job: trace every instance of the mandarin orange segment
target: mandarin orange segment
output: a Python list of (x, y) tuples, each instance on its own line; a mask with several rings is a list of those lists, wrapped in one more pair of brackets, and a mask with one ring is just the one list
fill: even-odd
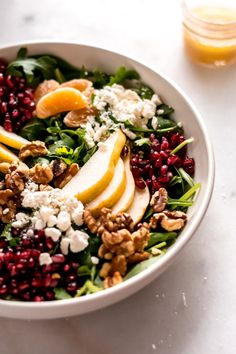
[(88, 80), (84, 79), (75, 79), (68, 81), (61, 84), (60, 87), (71, 87), (76, 89), (82, 92), (84, 91), (92, 86), (92, 82)]
[(36, 108), (36, 114), (38, 118), (44, 119), (56, 114), (67, 111), (76, 110), (84, 108), (88, 106), (88, 101), (86, 97), (78, 90), (74, 88), (68, 87), (57, 88), (55, 91), (50, 92), (42, 97), (38, 102)]
[(51, 92), (60, 87), (60, 85), (57, 81), (53, 80), (44, 80), (43, 82), (38, 85), (34, 93), (34, 99), (36, 103), (45, 95), (50, 92)]

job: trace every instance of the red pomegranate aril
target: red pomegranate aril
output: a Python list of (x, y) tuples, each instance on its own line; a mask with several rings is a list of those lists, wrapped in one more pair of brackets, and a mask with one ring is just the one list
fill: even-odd
[(4, 277), (0, 277), (0, 286), (2, 286), (5, 280), (5, 278)]
[(195, 166), (194, 159), (192, 158), (185, 158), (185, 160), (184, 160), (182, 165), (183, 165), (184, 170), (191, 176), (193, 176), (195, 168)]
[(36, 249), (32, 249), (31, 251), (31, 255), (34, 259), (38, 259), (40, 254), (40, 251)]
[(142, 178), (136, 178), (134, 179), (136, 187), (138, 187), (140, 189), (145, 189), (146, 185), (146, 184)]
[(18, 281), (17, 280), (13, 278), (10, 283), (10, 285), (13, 289), (14, 288), (18, 287)]
[(52, 250), (55, 246), (55, 244), (53, 240), (51, 238), (47, 237), (45, 240), (46, 246), (48, 249), (48, 250)]
[(65, 261), (65, 256), (61, 254), (55, 254), (55, 255), (51, 257), (54, 264), (55, 263), (64, 263)]
[(160, 158), (160, 154), (156, 151), (153, 151), (150, 155), (150, 160), (155, 162), (156, 160)]
[(25, 259), (23, 260), (28, 259), (29, 259), (31, 255), (31, 250), (25, 250), (27, 251), (22, 251), (20, 254), (20, 259)]
[(130, 163), (131, 166), (135, 166), (136, 167), (138, 165), (139, 161), (139, 157), (137, 156), (135, 156), (131, 158)]
[(173, 177), (173, 173), (170, 171), (168, 171), (167, 173), (167, 177), (169, 178), (170, 181)]
[(19, 116), (19, 111), (16, 109), (15, 108), (12, 112), (12, 119), (17, 119)]
[(153, 180), (152, 183), (152, 187), (154, 190), (155, 191), (159, 190), (161, 186), (160, 185), (158, 181), (157, 180)]
[(168, 184), (170, 180), (169, 177), (165, 176), (164, 177), (160, 177), (156, 180), (161, 184)]
[(161, 145), (158, 141), (154, 141), (152, 144), (152, 149), (155, 151), (160, 152), (161, 149)]
[(13, 277), (17, 275), (18, 273), (18, 271), (15, 265), (12, 265), (10, 272), (10, 275)]
[(37, 278), (33, 278), (31, 282), (31, 285), (36, 288), (40, 288), (42, 285), (42, 280)]
[(75, 292), (76, 291), (78, 287), (77, 288), (77, 283), (76, 282), (72, 282), (68, 284), (67, 285), (66, 290), (69, 292)]
[(59, 281), (59, 279), (51, 279), (51, 285), (49, 285), (53, 288), (54, 288), (58, 285)]
[(168, 171), (168, 166), (166, 165), (162, 165), (160, 169), (160, 175), (162, 176), (166, 176)]
[(169, 144), (168, 140), (164, 137), (162, 137), (161, 150), (167, 150), (169, 148)]
[(14, 131), (13, 130), (12, 124), (11, 121), (5, 120), (3, 124), (5, 130), (6, 130), (10, 132)]
[(36, 107), (35, 103), (32, 101), (27, 105), (27, 107), (30, 111), (34, 111)]
[(65, 264), (63, 268), (64, 272), (66, 272), (70, 271), (71, 268), (69, 264)]
[(51, 274), (46, 274), (43, 280), (43, 286), (45, 287), (49, 287), (51, 284)]
[(161, 150), (160, 153), (161, 158), (164, 160), (168, 159), (169, 155), (166, 151)]
[(160, 157), (157, 159), (156, 160), (154, 164), (155, 169), (156, 168), (160, 168), (162, 165), (162, 158)]
[(1, 286), (0, 289), (0, 295), (4, 295), (7, 294), (8, 290), (7, 284), (6, 286), (5, 284)]
[(181, 166), (181, 160), (177, 155), (174, 155), (170, 156), (167, 160), (167, 164), (172, 166), (179, 167)]
[(8, 244), (7, 240), (0, 240), (0, 249), (1, 249), (5, 248)]
[(0, 72), (0, 85), (2, 85), (6, 82), (5, 81), (3, 73)]
[(66, 280), (68, 283), (73, 282), (76, 280), (77, 276), (75, 274), (71, 274), (67, 276), (66, 279)]
[(25, 282), (21, 283), (18, 287), (19, 291), (22, 292), (28, 289), (29, 289), (30, 285), (28, 284), (30, 283)]
[(47, 291), (45, 295), (46, 295), (47, 300), (53, 300), (55, 297), (55, 295), (53, 291)]
[(31, 299), (31, 294), (28, 290), (27, 292), (21, 294), (22, 299), (26, 301), (30, 301)]
[(33, 301), (38, 302), (44, 301), (44, 297), (42, 296), (37, 295), (37, 296), (34, 297)]
[(152, 184), (152, 183), (151, 179), (147, 179), (146, 182), (146, 183), (149, 188)]
[(8, 112), (8, 106), (7, 102), (1, 102), (1, 111), (3, 114)]
[(134, 177), (135, 178), (139, 178), (141, 174), (141, 170), (136, 166), (132, 166), (131, 169), (132, 173)]
[(7, 86), (11, 89), (15, 86), (12, 80), (12, 79), (11, 75), (8, 75), (5, 80)]
[(25, 96), (24, 95), (22, 102), (25, 106), (29, 105), (31, 103), (31, 99), (29, 97)]

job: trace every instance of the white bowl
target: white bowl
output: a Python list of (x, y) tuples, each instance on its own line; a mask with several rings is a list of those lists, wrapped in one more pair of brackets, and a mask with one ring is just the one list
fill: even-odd
[(194, 136), (195, 140), (189, 147), (189, 155), (195, 158), (196, 167), (195, 180), (201, 183), (201, 188), (193, 205), (188, 211), (188, 222), (175, 244), (169, 248), (168, 252), (154, 264), (147, 269), (130, 279), (112, 288), (93, 294), (78, 298), (45, 302), (40, 303), (0, 300), (0, 312), (1, 316), (12, 318), (29, 319), (47, 319), (65, 317), (82, 314), (99, 309), (119, 301), (127, 297), (142, 288), (163, 272), (176, 258), (179, 253), (191, 238), (199, 225), (207, 209), (211, 197), (214, 180), (214, 162), (213, 153), (209, 138), (205, 126), (201, 117), (190, 100), (177, 85), (148, 67), (128, 57), (106, 50), (94, 47), (69, 43), (38, 43), (36, 42), (32, 43), (13, 45), (0, 49), (0, 56), (9, 60), (13, 60), (16, 56), (18, 49), (23, 46), (27, 46), (30, 55), (46, 53), (53, 54), (63, 58), (78, 67), (84, 65), (89, 68), (98, 68), (108, 72), (112, 72), (122, 65), (132, 68), (138, 71), (143, 81), (154, 89), (161, 96), (162, 100), (175, 108), (175, 120), (183, 123), (186, 137)]

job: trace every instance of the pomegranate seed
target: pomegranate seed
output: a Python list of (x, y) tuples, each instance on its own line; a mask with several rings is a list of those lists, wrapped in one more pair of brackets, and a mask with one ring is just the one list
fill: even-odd
[(7, 102), (2, 102), (1, 105), (1, 111), (3, 114), (8, 112), (8, 106)]
[(156, 160), (154, 164), (155, 168), (160, 168), (162, 165), (162, 158), (161, 157), (157, 159)]
[(32, 286), (36, 288), (40, 288), (42, 286), (42, 282), (41, 279), (35, 278), (33, 278), (31, 284)]
[(16, 109), (15, 108), (12, 112), (12, 117), (13, 119), (17, 119), (19, 116), (19, 111)]
[(163, 136), (161, 146), (161, 150), (165, 150), (169, 148), (169, 144), (168, 140), (164, 137)]
[(166, 165), (162, 165), (160, 169), (160, 175), (162, 176), (166, 176), (168, 171), (168, 166)]
[(157, 140), (153, 142), (152, 144), (152, 148), (155, 152), (156, 151), (160, 152), (161, 148), (161, 145)]
[(0, 85), (3, 85), (4, 83), (5, 82), (3, 73), (0, 73)]
[(5, 120), (3, 125), (5, 130), (6, 130), (10, 132), (12, 132), (13, 131), (12, 124), (10, 120)]
[(30, 301), (31, 299), (31, 295), (29, 291), (26, 292), (22, 294), (21, 295), (22, 299), (26, 301)]
[(68, 272), (71, 268), (69, 264), (65, 264), (63, 268), (64, 272)]
[(160, 155), (164, 161), (165, 160), (169, 157), (169, 154), (165, 151), (161, 150), (160, 153)]
[(57, 254), (51, 257), (54, 264), (55, 263), (63, 263), (65, 262), (65, 258), (64, 255), (60, 254)]
[(38, 302), (44, 301), (44, 297), (42, 296), (38, 296), (40, 295), (36, 296), (35, 296), (33, 300), (33, 301)]
[(21, 283), (18, 287), (19, 291), (22, 292), (28, 289), (29, 289), (30, 285), (28, 284), (30, 283), (25, 282)]
[(167, 160), (167, 164), (170, 165), (177, 167), (180, 167), (181, 165), (181, 160), (177, 155), (174, 155), (170, 156)]
[(72, 282), (68, 284), (66, 288), (67, 291), (69, 292), (73, 292), (77, 290), (77, 283), (76, 282)]
[(8, 288), (7, 285), (2, 285), (0, 288), (0, 295), (4, 295), (8, 292)]
[(146, 184), (142, 178), (137, 178), (135, 179), (134, 179), (136, 187), (141, 188), (139, 189), (144, 189), (146, 186)]
[(74, 282), (76, 280), (77, 276), (78, 275), (72, 274), (71, 274), (67, 276), (66, 279), (67, 282)]
[(55, 295), (53, 291), (48, 291), (47, 290), (46, 295), (47, 300), (53, 300), (55, 297)]
[(48, 250), (52, 250), (55, 246), (55, 244), (53, 240), (51, 238), (47, 237), (45, 241), (46, 245), (48, 249)]
[(156, 160), (160, 158), (160, 154), (156, 151), (155, 151), (151, 153), (150, 156), (150, 160), (155, 162)]
[(185, 158), (183, 162), (183, 167), (186, 172), (191, 176), (195, 175), (194, 174), (195, 167), (194, 160), (193, 158)]
[(135, 178), (139, 178), (141, 173), (140, 169), (136, 166), (132, 166), (131, 170), (134, 177)]

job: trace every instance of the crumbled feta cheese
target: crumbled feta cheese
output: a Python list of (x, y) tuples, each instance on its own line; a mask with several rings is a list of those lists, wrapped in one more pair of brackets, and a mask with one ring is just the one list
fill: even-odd
[(153, 129), (156, 130), (158, 126), (158, 119), (155, 115), (152, 119), (151, 124)]
[(45, 228), (46, 224), (42, 219), (37, 219), (35, 222), (34, 227), (36, 230), (40, 230)]
[(45, 228), (45, 234), (47, 237), (51, 237), (54, 242), (57, 242), (59, 239), (61, 235), (61, 231), (56, 228), (51, 227), (51, 228), (49, 227), (47, 228)]
[(71, 215), (72, 219), (73, 220), (75, 224), (79, 226), (83, 224), (83, 207), (82, 209), (79, 205), (72, 213)]
[(91, 256), (91, 262), (95, 265), (97, 265), (99, 262), (99, 258), (94, 256)]
[(157, 106), (161, 104), (162, 104), (162, 102), (160, 98), (157, 94), (154, 94), (151, 99), (152, 102)]
[(17, 213), (15, 217), (16, 221), (14, 221), (12, 222), (12, 226), (16, 228), (24, 228), (30, 221), (30, 219), (28, 215), (24, 213), (20, 212), (21, 213)]
[(86, 233), (79, 230), (77, 230), (73, 232), (70, 237), (70, 250), (74, 253), (80, 252), (81, 251), (85, 249), (88, 245), (88, 241), (89, 235)]
[(34, 236), (34, 232), (33, 229), (28, 229), (26, 233), (27, 236), (29, 237), (33, 237)]
[(44, 265), (48, 265), (52, 263), (52, 260), (49, 254), (50, 253), (48, 253), (44, 252), (46, 253), (41, 253), (39, 256), (39, 263), (41, 266)]
[(60, 243), (60, 247), (61, 251), (64, 255), (68, 255), (69, 250), (70, 240), (68, 237), (63, 237)]
[(41, 217), (44, 222), (47, 223), (51, 215), (52, 216), (53, 216), (55, 212), (53, 208), (46, 206), (42, 205), (39, 211)]
[(47, 224), (48, 227), (52, 227), (56, 225), (57, 223), (57, 217), (54, 215), (50, 215), (48, 219)]
[(158, 109), (157, 112), (158, 115), (162, 115), (164, 112), (164, 110), (162, 109)]
[(123, 133), (124, 131), (125, 135), (129, 136), (127, 137), (130, 138), (132, 140), (134, 140), (135, 139), (137, 135), (129, 130), (127, 129), (123, 129)]
[(66, 231), (71, 225), (71, 219), (70, 214), (66, 211), (62, 211), (58, 214), (57, 219), (57, 227), (62, 231)]

